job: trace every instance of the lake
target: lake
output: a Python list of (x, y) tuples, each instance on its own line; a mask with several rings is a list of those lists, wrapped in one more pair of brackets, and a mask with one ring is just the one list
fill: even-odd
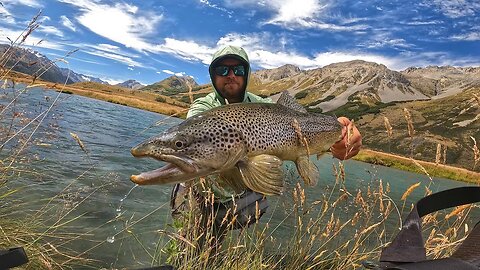
[[(31, 144), (23, 150), (14, 164), (21, 172), (8, 175), (7, 189), (24, 188), (13, 197), (22, 201), (14, 207), (6, 202), (1, 207), (11, 207), (16, 217), (31, 216), (43, 220), (50, 225), (61, 219), (61, 223), (70, 220), (61, 230), (80, 235), (79, 239), (66, 245), (89, 258), (97, 260), (96, 265), (109, 268), (137, 268), (150, 265), (152, 260), (150, 256), (161, 239), (157, 230), (168, 228), (167, 224), (171, 223), (169, 201), (172, 185), (136, 187), (129, 179), (130, 175), (160, 167), (157, 161), (133, 158), (129, 152), (131, 147), (181, 121), (175, 118), (79, 96), (63, 94), (40, 88), (32, 88), (20, 95), (2, 114), (3, 138), (7, 126), (12, 125), (19, 131), (20, 144), (11, 139), (0, 153), (2, 159), (20, 149), (25, 141), (33, 134), (30, 139)], [(345, 185), (335, 184), (334, 168), (339, 168), (340, 162), (326, 153), (317, 163), (321, 176), (317, 187), (305, 189), (308, 202), (322, 201), (323, 195), (338, 196), (340, 186), (355, 196), (359, 188), (366, 197), (368, 187), (378, 189), (379, 183), (390, 187), (390, 197), (401, 206), (400, 196), (413, 184), (421, 181), (421, 186), (412, 193), (406, 203), (405, 215), (413, 202), (424, 196), (426, 185), (434, 192), (467, 184), (439, 178), (431, 179), (427, 176), (350, 160), (342, 163), (345, 169)], [(273, 234), (285, 238), (289, 237), (295, 222), (290, 215), (291, 209), (286, 208), (291, 200), (291, 196), (270, 197), (270, 206), (262, 221), (279, 226)], [(291, 176), (287, 178), (291, 187), (295, 186), (297, 177), (292, 163), (286, 163), (285, 168)], [(7, 116), (15, 112), (28, 119), (43, 116), (30, 124), (27, 120), (9, 122)], [(14, 95), (13, 91), (6, 89), (1, 93), (0, 104), (5, 105), (10, 103)], [(353, 215), (351, 202), (338, 209), (344, 215)], [(398, 226), (398, 218), (391, 221), (392, 231)], [(23, 88), (18, 84), (16, 94)], [(129, 232), (122, 229), (129, 225)], [(83, 144), (84, 149), (80, 148), (79, 141)], [(23, 130), (18, 129), (23, 126), (28, 126)], [(75, 134), (80, 141), (75, 140)]]

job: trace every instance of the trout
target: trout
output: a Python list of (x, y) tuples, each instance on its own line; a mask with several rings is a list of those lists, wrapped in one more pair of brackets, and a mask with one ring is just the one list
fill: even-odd
[(320, 155), (328, 150), (332, 144), (341, 139), (342, 128), (336, 117), (314, 113), (309, 113), (285, 91), (281, 95), (277, 103), (238, 103), (221, 106), (196, 115), (132, 148), (130, 153), (136, 157), (150, 157), (165, 162), (165, 166), (155, 170), (131, 176), (133, 182), (140, 185), (163, 184), (184, 182), (217, 173), (220, 181), (239, 191), (247, 188), (266, 195), (281, 194), (284, 189), (284, 177), (282, 166), (284, 160), (294, 161), (299, 174), (307, 186), (315, 186), (319, 177), (318, 167), (310, 160), (309, 155)]

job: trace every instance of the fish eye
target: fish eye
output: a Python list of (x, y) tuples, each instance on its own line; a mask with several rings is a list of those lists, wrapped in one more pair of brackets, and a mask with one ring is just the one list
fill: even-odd
[(184, 142), (180, 141), (176, 141), (175, 144), (176, 147), (178, 148), (182, 148), (184, 146)]

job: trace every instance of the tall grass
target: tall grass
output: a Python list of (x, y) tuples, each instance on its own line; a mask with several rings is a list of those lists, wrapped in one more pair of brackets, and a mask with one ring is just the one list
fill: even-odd
[[(406, 189), (400, 202), (394, 201), (390, 196), (390, 185), (384, 185), (381, 179), (372, 183), (366, 189), (347, 190), (345, 184), (346, 179), (344, 165), (340, 162), (334, 169), (337, 181), (333, 188), (327, 189), (322, 195), (310, 194), (300, 184), (294, 185), (284, 197), (284, 201), (272, 206), (270, 211), (279, 211), (285, 218), (277, 224), (273, 219), (260, 220), (249, 228), (229, 232), (225, 240), (218, 242), (211, 222), (202, 222), (202, 220), (215, 220), (214, 216), (203, 217), (196, 206), (196, 200), (190, 195), (189, 202), (194, 210), (185, 214), (183, 226), (176, 226), (177, 230), (170, 230), (171, 242), (159, 248), (158, 258), (153, 265), (167, 261), (180, 269), (360, 269), (363, 262), (374, 262), (378, 260), (382, 248), (389, 244), (402, 225), (402, 221), (411, 209), (408, 198), (414, 190), (421, 188), (420, 182)], [(454, 210), (443, 211), (429, 215), (424, 220), (424, 235), (429, 258), (438, 258), (450, 255), (466, 236), (469, 226), (468, 213), (475, 207), (471, 205)], [(232, 227), (235, 217), (231, 216), (224, 221)], [(207, 197), (206, 207), (213, 205), (212, 197)], [(426, 195), (432, 194), (428, 185), (423, 187)], [(290, 231), (276, 232), (282, 227), (290, 228)]]
[[(0, 97), (3, 101), (0, 109), (0, 249), (6, 249), (19, 246), (24, 247), (29, 258), (29, 263), (21, 267), (25, 269), (61, 269), (88, 264), (90, 260), (77, 256), (77, 252), (70, 250), (69, 245), (83, 235), (64, 229), (81, 216), (71, 215), (81, 202), (74, 201), (75, 193), (70, 190), (71, 182), (61, 193), (49, 198), (42, 198), (31, 196), (39, 188), (50, 180), (43, 179), (43, 173), (32, 169), (30, 165), (40, 159), (36, 154), (29, 151), (32, 146), (49, 145), (52, 138), (44, 138), (55, 133), (55, 126), (44, 125), (47, 118), (56, 104), (58, 96), (50, 101), (50, 105), (45, 108), (29, 108), (21, 105), (23, 99), (32, 89), (43, 84), (37, 84), (37, 79), (54, 65), (46, 66), (38, 70), (29, 82), (17, 85), (13, 70), (18, 63), (23, 60), (23, 55), (17, 57), (26, 40), (40, 25), (39, 20), (42, 13), (38, 13), (28, 24), (21, 34), (15, 39), (9, 39), (9, 45), (0, 56), (0, 72), (1, 90)], [(38, 182), (27, 183), (22, 179), (38, 179)], [(41, 110), (32, 115), (31, 111)]]

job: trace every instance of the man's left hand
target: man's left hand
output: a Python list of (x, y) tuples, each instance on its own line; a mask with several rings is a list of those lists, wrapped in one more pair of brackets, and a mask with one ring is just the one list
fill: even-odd
[(362, 136), (359, 131), (355, 126), (354, 123), (345, 117), (339, 117), (338, 120), (341, 124), (343, 126), (342, 131), (342, 139), (337, 142), (331, 146), (330, 150), (333, 156), (341, 160), (345, 160), (350, 158), (358, 154), (362, 145)]

